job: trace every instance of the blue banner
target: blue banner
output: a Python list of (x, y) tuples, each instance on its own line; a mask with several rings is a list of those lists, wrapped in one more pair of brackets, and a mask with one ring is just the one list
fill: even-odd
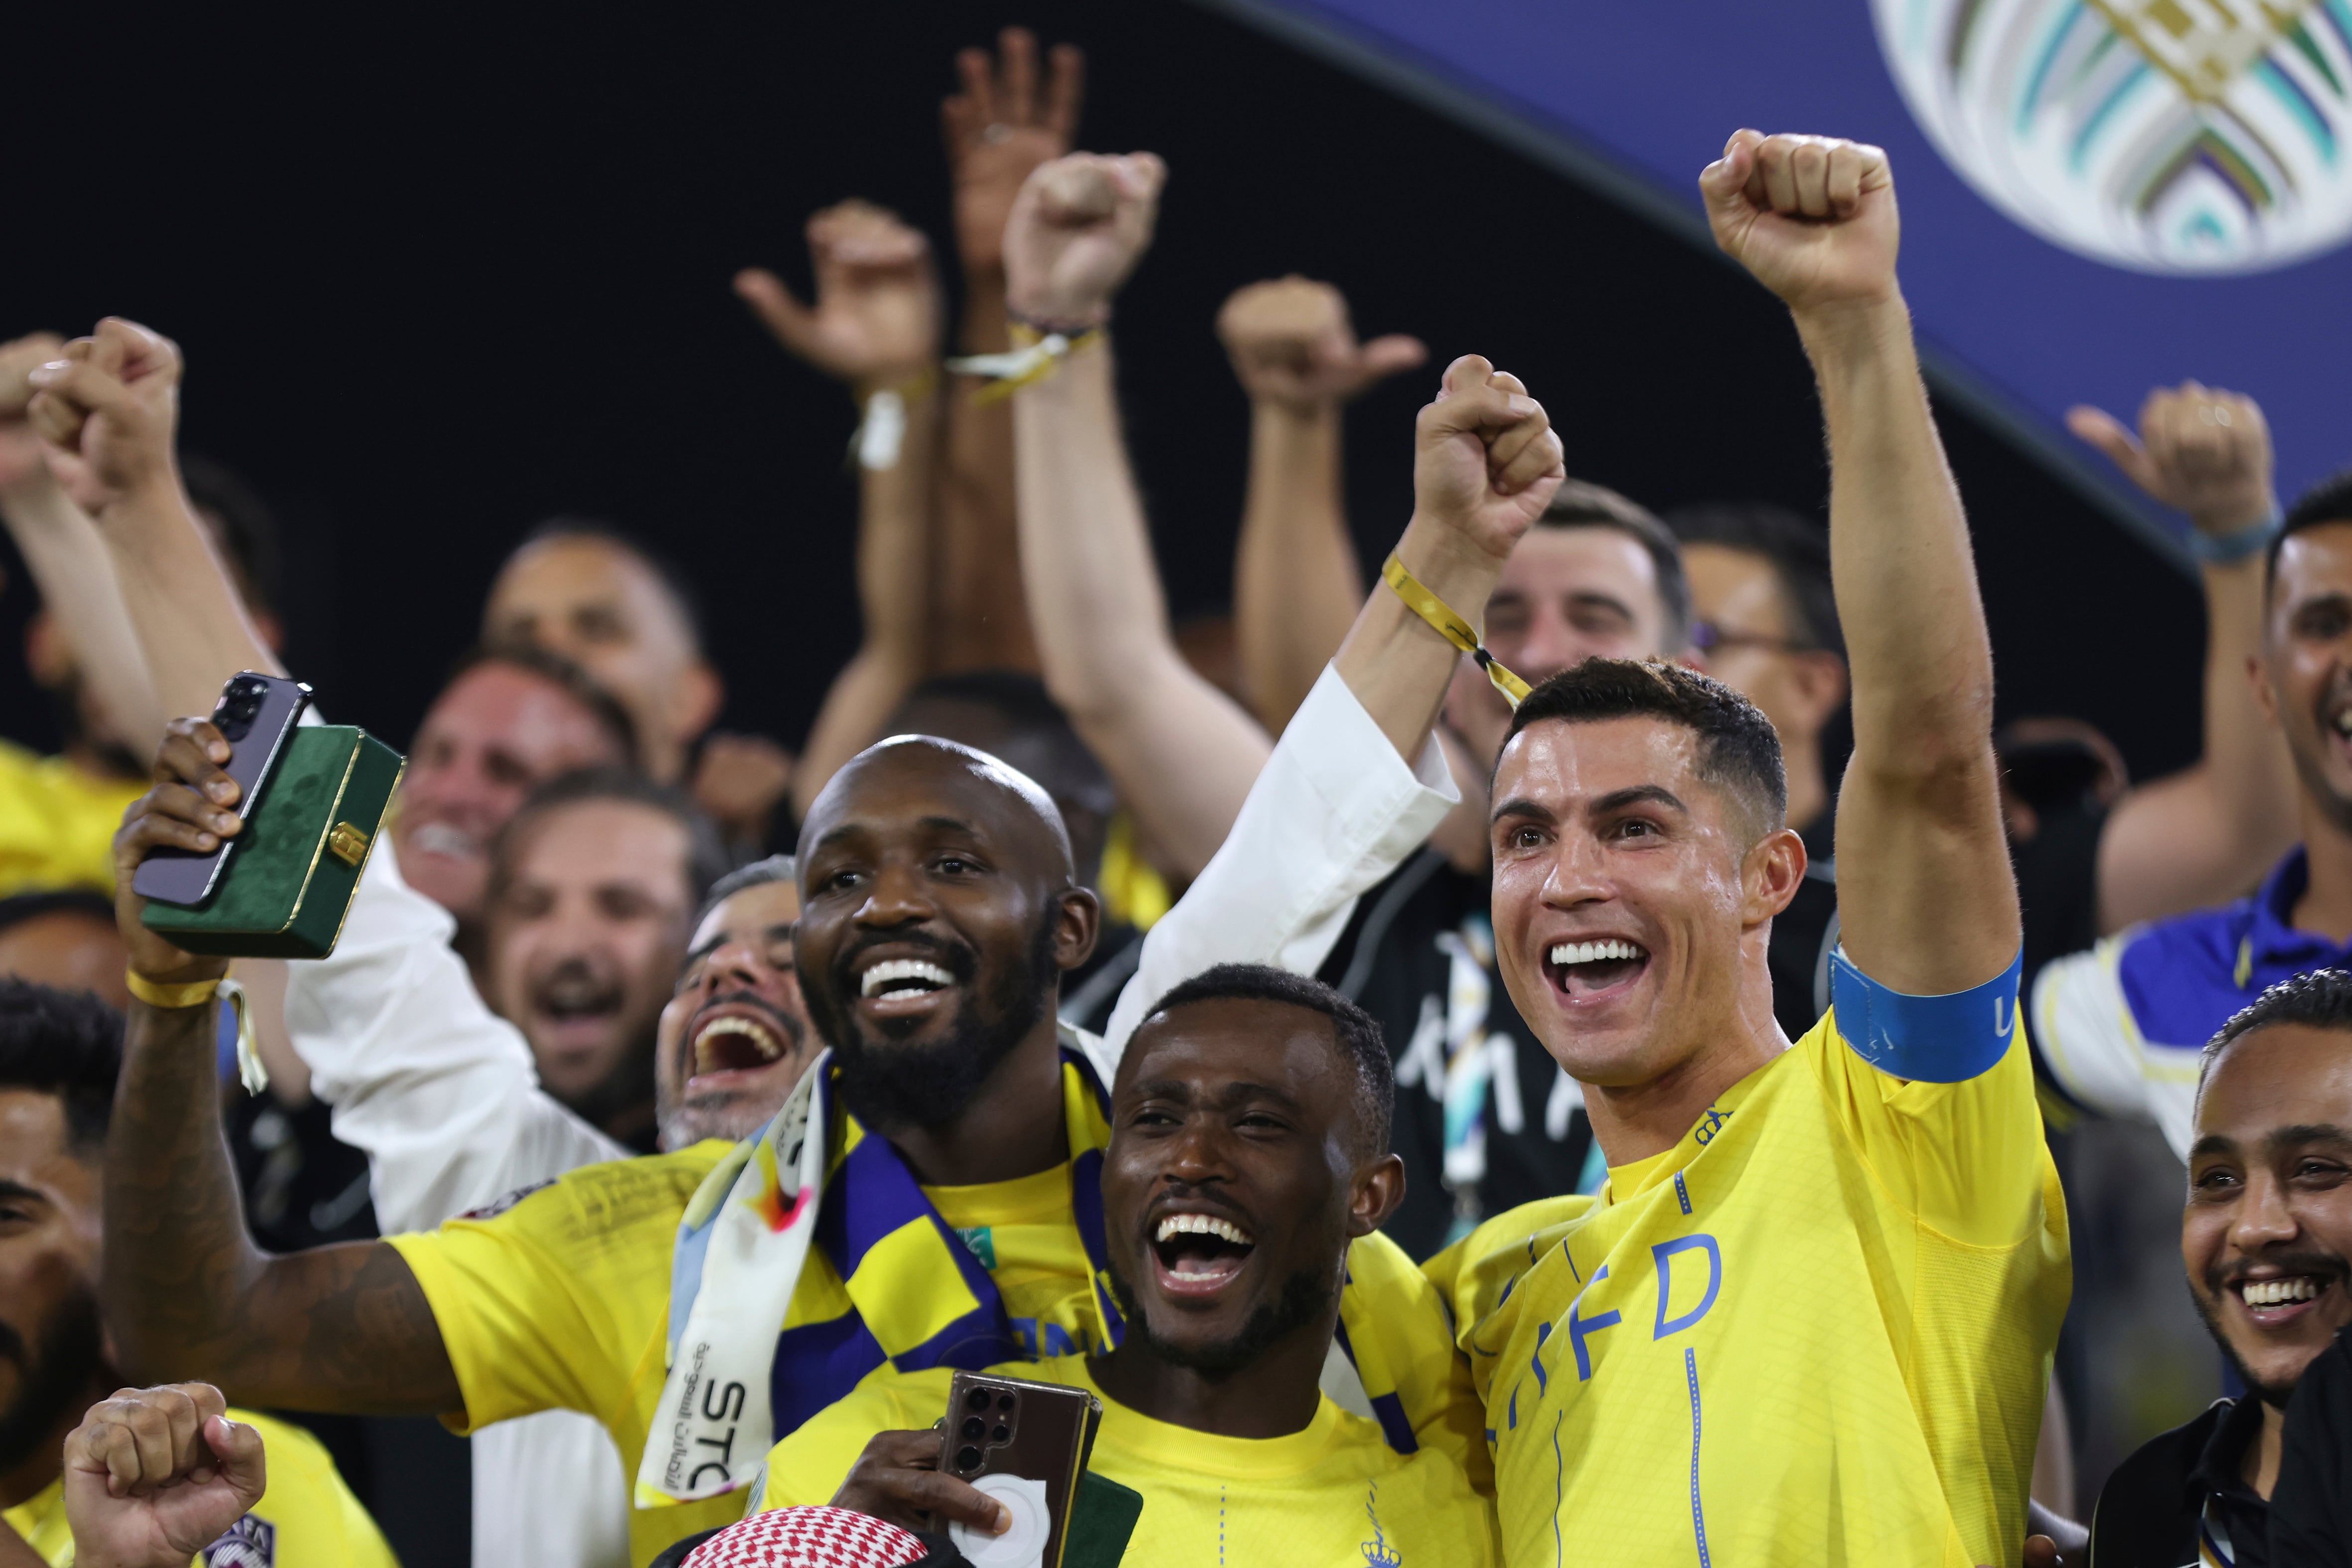
[(1874, 141), (1889, 151), (1902, 209), (1904, 286), (1936, 378), (2168, 543), (2182, 531), (2063, 431), (2063, 413), (2077, 402), (2101, 405), (2132, 424), (2147, 391), (2190, 378), (2253, 395), (2272, 421), (2283, 497), (2352, 461), (2352, 0), (1221, 0), (1232, 11), (1488, 131), (1708, 245), (1695, 178), (1737, 127), (1827, 133)]

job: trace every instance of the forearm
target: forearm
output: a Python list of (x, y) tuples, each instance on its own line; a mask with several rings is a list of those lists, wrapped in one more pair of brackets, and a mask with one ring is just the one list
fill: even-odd
[(108, 547), (94, 523), (43, 467), (0, 494), (0, 514), (50, 612), (55, 616), (100, 706), (121, 728), (126, 743), (142, 747), (159, 735), (169, 715), (159, 705), (135, 625), (124, 602)]
[[(945, 419), (945, 462), (938, 476), (936, 520), (928, 559), (929, 600), (937, 612), (927, 652), (928, 668), (947, 671), (974, 668), (1036, 669), (1038, 655), (1021, 585), (1012, 408), (1003, 402), (979, 405), (970, 394), (986, 382), (951, 377)], [(1009, 346), (1003, 271), (988, 268), (970, 277), (961, 338), (967, 353), (999, 353)]]
[(803, 816), (830, 777), (853, 756), (878, 738), (882, 727), (925, 673), (936, 559), (928, 546), (934, 482), (938, 474), (942, 394), (936, 391), (906, 402), (907, 426), (897, 464), (887, 469), (862, 469), (856, 574), (864, 633), (859, 650), (835, 677), (810, 732), (792, 780), (795, 816)]
[(1349, 631), (1364, 598), (1360, 571), (1345, 517), (1341, 470), (1341, 412), (1335, 403), (1301, 411), (1266, 399), (1254, 404), (1248, 483), (1234, 576), (1235, 627), (1244, 680), (1258, 717), (1273, 732), (1286, 725)]
[(138, 628), (156, 699), (169, 716), (209, 713), (225, 681), (243, 669), (282, 675), (283, 668), (255, 630), (174, 475), (110, 504), (98, 519), (131, 622)]
[[(1461, 654), (1451, 643), (1383, 585), (1366, 599), (1333, 662), (1336, 670), (1400, 754), (1411, 763), (1427, 743)], [(1411, 573), (1483, 637), (1483, 613), (1505, 562), (1416, 513), (1401, 538), (1394, 553)]]
[(1074, 353), (1055, 376), (1017, 394), (1015, 420), (1022, 575), (1048, 689), (1099, 758), (1150, 839), (1173, 858), (1179, 874), (1195, 873), (1217, 850), (1272, 746), (1259, 727), (1184, 664), (1170, 635), (1157, 569), (1117, 425), (1112, 368), (1107, 346)]
[(217, 1005), (159, 1010), (133, 1001), (127, 1017), (126, 1057), (109, 1138), (105, 1198), (109, 1221), (100, 1292), (121, 1370), (133, 1381), (205, 1379), (239, 1402), (307, 1408), (423, 1414), (456, 1407), (456, 1382), (420, 1289), (397, 1254), (380, 1243), (360, 1243), (271, 1259), (257, 1249), (247, 1232), (218, 1114), (214, 1063)]
[(2021, 926), (1999, 810), (1997, 777), (1990, 742), (1992, 665), (1964, 516), (1932, 420), (1900, 298), (1798, 321), (1819, 381), (1832, 465), (1831, 524), (1833, 581), (1851, 664), (1855, 749), (1840, 800), (1837, 831), (1842, 921), (1853, 961), (1880, 983), (1914, 995), (1962, 990), (1993, 977), (2015, 956)]

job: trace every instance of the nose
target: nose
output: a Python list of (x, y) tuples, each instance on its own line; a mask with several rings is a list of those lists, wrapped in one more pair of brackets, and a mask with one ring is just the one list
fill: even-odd
[(1195, 1186), (1224, 1179), (1228, 1175), (1223, 1130), (1212, 1117), (1192, 1116), (1168, 1147), (1163, 1176), (1171, 1186)]
[(701, 988), (706, 994), (771, 988), (782, 976), (768, 960), (761, 946), (745, 939), (730, 940), (711, 951), (701, 972)]
[(2294, 1240), (2301, 1228), (2293, 1209), (2284, 1184), (2265, 1168), (2249, 1172), (2246, 1188), (2231, 1217), (2228, 1241), (2236, 1251), (2251, 1254)]
[(889, 928), (935, 917), (937, 909), (912, 867), (887, 864), (878, 871), (855, 919), (861, 927)]
[(1542, 889), (1543, 903), (1549, 907), (1562, 909), (1577, 907), (1586, 903), (1605, 901), (1613, 896), (1613, 885), (1609, 882), (1599, 845), (1588, 835), (1570, 827), (1560, 833)]

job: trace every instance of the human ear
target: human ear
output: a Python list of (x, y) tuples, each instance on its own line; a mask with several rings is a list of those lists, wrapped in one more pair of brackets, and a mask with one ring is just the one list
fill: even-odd
[(1070, 972), (1084, 964), (1094, 950), (1100, 928), (1101, 904), (1095, 892), (1082, 887), (1070, 887), (1058, 894), (1054, 959), (1060, 969)]
[(1801, 840), (1796, 832), (1784, 827), (1764, 835), (1748, 852), (1743, 868), (1744, 907), (1742, 913), (1743, 925), (1755, 925), (1776, 915), (1790, 904), (1804, 875), (1808, 858)]
[(1405, 1175), (1401, 1156), (1389, 1153), (1357, 1168), (1351, 1182), (1349, 1233), (1351, 1238), (1368, 1235), (1379, 1229), (1402, 1202), (1405, 1188)]

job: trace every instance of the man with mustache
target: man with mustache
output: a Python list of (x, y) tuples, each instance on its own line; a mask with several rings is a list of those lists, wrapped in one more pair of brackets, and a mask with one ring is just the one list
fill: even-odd
[[(123, 1381), (108, 1344), (98, 1300), (102, 1269), (102, 1163), (121, 1056), (121, 1019), (94, 998), (13, 979), (0, 979), (0, 1537), (19, 1536), (51, 1568), (74, 1563), (75, 1544), (67, 1516), (64, 1452), (68, 1435)], [(229, 1531), (213, 1545), (262, 1543), (264, 1551), (220, 1561), (274, 1563), (296, 1568), (394, 1568), (392, 1553), (317, 1440), (303, 1429), (239, 1410), (232, 1417), (263, 1434), (270, 1449), (268, 1492), (219, 1521)]]
[(2343, 1501), (2307, 1488), (2299, 1499), (2282, 1476), (2298, 1436), (2298, 1385), (2352, 1319), (2352, 974), (2329, 968), (2279, 983), (2227, 1022), (2205, 1049), (2195, 1099), (2180, 1249), (2190, 1294), (2210, 1332), (2249, 1390), (2146, 1444), (2114, 1472), (2099, 1497), (2092, 1525), (2091, 1557), (2104, 1568), (2172, 1568), (2176, 1563), (2217, 1561), (2246, 1568), (2315, 1561), (2288, 1552), (2284, 1537)]
[[(1148, 939), (1126, 1017), (1115, 1016), (1108, 1045), (1056, 1028), (1048, 980), (1084, 959), (1096, 931), (1095, 897), (1074, 883), (1066, 838), (1043, 791), (989, 758), (915, 737), (874, 747), (829, 783), (803, 825), (797, 961), (813, 1013), (842, 1026), (846, 1082), (811, 1072), (761, 1139), (579, 1171), (491, 1216), (390, 1241), (263, 1258), (241, 1232), (213, 1130), (188, 1109), (207, 1074), (215, 962), (173, 950), (139, 925), (134, 896), (119, 904), (134, 970), (175, 1006), (135, 1003), (118, 1162), (120, 1250), (109, 1290), (129, 1357), (294, 1406), (445, 1414), (471, 1427), (551, 1406), (597, 1412), (637, 1471), (633, 1558), (734, 1514), (773, 1437), (839, 1396), (885, 1359), (913, 1366), (1115, 1343), (1120, 1322), (1103, 1295), (1092, 1174), (1107, 1133), (1099, 1095), (1141, 1000), (1217, 962), (1244, 957), (1312, 969), (1358, 896), (1442, 817), (1452, 791), (1426, 736), (1456, 657), (1453, 643), (1393, 596), (1377, 596), (1276, 752), (1224, 850)], [(1482, 360), (1465, 358), (1419, 422), (1415, 511), (1397, 554), (1431, 592), (1482, 605), (1505, 556), (1559, 481), (1559, 450), (1539, 406)], [(1354, 1357), (1331, 1375), (1376, 1412), (1392, 1448), (1439, 1445), (1475, 1464), (1439, 1314), (1372, 1309), (1358, 1288), (1378, 1281), (1383, 1309), (1412, 1276), (1394, 1247), (1373, 1236), (1355, 1245), (1342, 1312)], [(153, 843), (204, 844), (236, 825), (217, 737), (190, 719), (165, 744), (160, 784), (118, 840), (125, 865)], [(1103, 185), (1101, 212), (1054, 243), (1148, 224), (1153, 189), (1081, 159), (1071, 166)], [(916, 1080), (976, 1075), (980, 1091), (937, 1123)]]
[(2033, 987), (2030, 1027), (2050, 1080), (2072, 1101), (2097, 1113), (2151, 1121), (2185, 1161), (2192, 1143), (2198, 1059), (2204, 1041), (2271, 986), (2314, 969), (2352, 967), (2352, 475), (2340, 475), (2309, 490), (2277, 521), (2259, 504), (2268, 494), (2267, 461), (2243, 475), (2224, 459), (2261, 421), (2249, 400), (2199, 387), (2175, 411), (2181, 444), (2200, 437), (2216, 451), (2207, 460), (2234, 488), (2252, 494), (2237, 509), (2259, 514), (2254, 527), (2231, 537), (2242, 555), (2230, 570), (2263, 572), (2260, 653), (2246, 662), (2254, 702), (2283, 738), (2294, 769), (2300, 841), (2251, 896), (2226, 905), (2134, 927), (2045, 967)]
[[(1217, 1561), (1223, 1542), (1248, 1562), (1487, 1564), (1496, 1561), (1493, 1512), (1453, 1458), (1433, 1448), (1400, 1456), (1365, 1413), (1345, 1409), (1317, 1386), (1340, 1319), (1340, 1282), (1352, 1239), (1376, 1229), (1402, 1197), (1403, 1164), (1387, 1149), (1393, 1091), (1389, 1053), (1371, 1018), (1319, 982), (1265, 967), (1228, 965), (1190, 980), (1157, 1001), (1131, 1040), (1118, 1073), (1101, 1185), (1112, 1288), (1130, 1330), (1110, 1353), (999, 1365), (1000, 1375), (1086, 1389), (1105, 1407), (1089, 1468), (1143, 1494), (1145, 1510), (1123, 1560), (1132, 1567)], [(995, 1531), (1002, 1504), (940, 1467), (942, 1438), (933, 1421), (967, 1419), (947, 1405), (950, 1369), (878, 1377), (782, 1440), (768, 1457), (763, 1509), (827, 1501), (919, 1530), (956, 1523)]]

